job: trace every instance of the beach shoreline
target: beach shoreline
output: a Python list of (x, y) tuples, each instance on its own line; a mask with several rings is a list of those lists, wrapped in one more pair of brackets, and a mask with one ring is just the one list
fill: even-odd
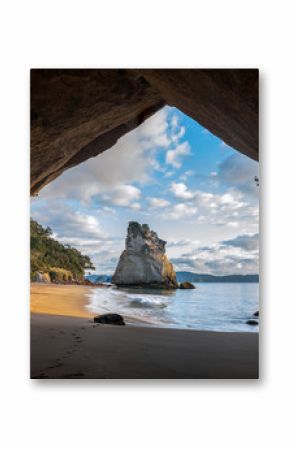
[(83, 318), (93, 317), (94, 313), (89, 311), (86, 307), (89, 303), (87, 299), (87, 296), (90, 290), (95, 287), (79, 285), (66, 285), (37, 283), (31, 283), (30, 292), (30, 309), (31, 313), (39, 314), (67, 316)]
[(36, 314), (31, 314), (31, 379), (38, 379), (257, 379), (259, 375), (258, 360), (258, 334), (244, 333), (229, 333), (150, 327), (98, 325), (88, 318), (65, 317), (60, 315)]
[[(88, 298), (91, 291), (94, 289), (108, 288), (106, 287), (94, 287), (82, 285), (74, 285), (56, 284), (48, 283), (48, 284), (33, 282), (30, 289), (30, 312), (34, 314), (81, 318), (92, 318), (105, 312), (100, 310), (96, 311), (91, 311), (89, 307), (90, 303)], [(131, 316), (125, 315), (124, 318), (127, 325), (132, 326), (153, 326), (154, 322)]]
[(253, 333), (219, 332), (164, 328), (149, 326), (143, 324), (122, 326), (99, 325), (93, 322), (93, 313), (86, 309), (88, 295), (92, 287), (83, 286), (31, 284), (31, 379), (38, 379), (240, 379), (258, 379), (258, 357), (259, 335)]

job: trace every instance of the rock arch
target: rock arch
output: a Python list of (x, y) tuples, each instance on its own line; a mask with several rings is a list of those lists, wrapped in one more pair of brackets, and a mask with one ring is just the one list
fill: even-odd
[(258, 69), (253, 69), (31, 69), (31, 194), (35, 195), (46, 185), (66, 170), (112, 147), (120, 137), (136, 127), (166, 104), (176, 107), (191, 117), (235, 149), (258, 161)]

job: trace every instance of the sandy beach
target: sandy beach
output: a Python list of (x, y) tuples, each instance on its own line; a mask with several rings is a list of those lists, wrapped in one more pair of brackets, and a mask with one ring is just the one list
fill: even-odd
[(86, 298), (86, 294), (91, 287), (75, 285), (60, 285), (36, 283), (31, 283), (30, 309), (31, 313), (68, 316), (77, 317), (90, 317), (93, 315), (84, 307), (87, 303)]
[(93, 324), (92, 316), (86, 309), (86, 294), (91, 287), (33, 284), (31, 290), (31, 378), (40, 379), (101, 378), (124, 379), (159, 379), (190, 378), (195, 379), (258, 378), (258, 334), (198, 331), (135, 326), (110, 326)]

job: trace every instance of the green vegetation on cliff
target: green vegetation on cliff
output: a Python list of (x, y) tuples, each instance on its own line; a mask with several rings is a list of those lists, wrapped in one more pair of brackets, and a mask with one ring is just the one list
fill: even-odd
[(95, 269), (89, 257), (82, 254), (76, 249), (71, 247), (70, 245), (64, 245), (52, 238), (52, 231), (49, 227), (44, 228), (34, 220), (32, 218), (30, 223), (31, 245), (31, 277), (33, 279), (37, 272), (49, 273), (51, 280), (58, 280), (61, 275), (63, 280), (82, 279), (86, 269)]

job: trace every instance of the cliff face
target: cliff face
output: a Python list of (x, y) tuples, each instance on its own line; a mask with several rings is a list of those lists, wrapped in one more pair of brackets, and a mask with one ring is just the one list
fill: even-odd
[(168, 259), (165, 253), (165, 248), (166, 242), (158, 238), (157, 233), (151, 230), (147, 224), (142, 225), (136, 222), (129, 222), (128, 231), (126, 241), (126, 248), (121, 255), (115, 272), (112, 279), (113, 283), (120, 286), (125, 285), (140, 286), (156, 288), (177, 288), (178, 286), (176, 279), (176, 275), (173, 266)]

